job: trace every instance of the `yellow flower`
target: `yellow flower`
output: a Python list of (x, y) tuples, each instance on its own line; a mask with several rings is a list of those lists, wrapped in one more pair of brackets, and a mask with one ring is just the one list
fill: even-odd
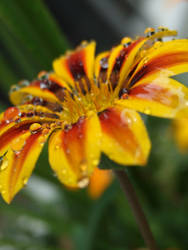
[(0, 186), (1, 194), (5, 201), (9, 203), (20, 189), (26, 184), (45, 142), (49, 137), (49, 161), (52, 168), (61, 182), (71, 188), (87, 186), (94, 170), (99, 163), (101, 151), (105, 153), (110, 159), (124, 165), (145, 165), (150, 151), (150, 143), (145, 126), (140, 116), (136, 111), (151, 115), (172, 118), (176, 116), (188, 104), (188, 89), (170, 77), (176, 74), (186, 72), (188, 67), (188, 40), (184, 39), (162, 42), (162, 37), (176, 35), (176, 31), (171, 31), (162, 27), (155, 33), (151, 28), (146, 30), (145, 35), (133, 40), (129, 38), (123, 38), (120, 44), (107, 51), (100, 54), (95, 58), (95, 42), (83, 42), (75, 51), (70, 51), (53, 62), (53, 72), (39, 74), (38, 78), (31, 82), (23, 81), (11, 88), (10, 99), (15, 106), (7, 109), (0, 117), (0, 153), (1, 157)]

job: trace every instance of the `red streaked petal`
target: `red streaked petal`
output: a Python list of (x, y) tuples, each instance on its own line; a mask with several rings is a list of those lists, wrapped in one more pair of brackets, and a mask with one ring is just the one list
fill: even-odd
[(124, 165), (145, 165), (147, 160), (148, 155), (150, 150), (150, 142), (147, 133), (146, 129), (142, 120), (138, 113), (132, 110), (126, 109), (117, 105), (116, 107), (108, 109), (100, 114), (100, 119), (102, 131), (102, 149), (105, 154), (112, 160)]
[(187, 106), (188, 102), (188, 89), (183, 85), (173, 79), (164, 77), (162, 75), (151, 82), (147, 83), (137, 84), (130, 89), (127, 99), (122, 99), (117, 101), (118, 104), (123, 106), (127, 108), (133, 109), (147, 114), (162, 117), (171, 118), (175, 117)]
[(68, 86), (60, 77), (53, 73), (49, 74), (47, 74), (45, 79), (41, 78), (39, 78), (25, 85), (21, 82), (16, 85), (13, 85), (10, 92), (10, 98), (11, 102), (15, 105), (19, 105), (23, 104), (28, 103), (35, 97), (41, 98), (47, 102), (57, 103), (62, 104), (60, 103), (64, 101), (66, 95), (70, 95), (70, 90)]
[(95, 42), (91, 42), (89, 43), (85, 42), (74, 51), (69, 52), (64, 56), (61, 57), (57, 59), (53, 62), (53, 67), (56, 74), (60, 76), (66, 81), (73, 86), (74, 86), (74, 81), (77, 81), (83, 77), (87, 77), (89, 79), (93, 79), (94, 61), (95, 45), (96, 47)]
[(3, 160), (1, 164), (0, 179), (1, 194), (4, 200), (9, 204), (19, 190), (26, 184), (31, 174), (37, 160), (45, 142), (49, 134), (50, 133), (45, 133), (41, 130), (37, 132), (32, 134), (28, 131), (23, 134), (17, 138), (17, 141), (14, 140), (14, 148), (9, 147), (7, 153), (3, 156)]
[(162, 43), (160, 47), (155, 47), (155, 45), (148, 51), (146, 56), (140, 61), (134, 73), (129, 81), (129, 86), (133, 86), (133, 85), (147, 82), (151, 82), (158, 77), (162, 76), (169, 77), (178, 74), (183, 73), (188, 71), (188, 40), (183, 39), (181, 40), (174, 40)]
[(72, 187), (82, 187), (86, 186), (89, 182), (88, 176), (90, 177), (94, 169), (97, 165), (99, 160), (100, 154), (100, 126), (97, 115), (93, 115), (88, 118), (80, 118), (80, 120), (70, 128), (64, 131), (60, 130), (54, 133), (51, 137), (49, 143), (49, 160), (52, 168), (56, 173), (61, 182), (66, 185)]

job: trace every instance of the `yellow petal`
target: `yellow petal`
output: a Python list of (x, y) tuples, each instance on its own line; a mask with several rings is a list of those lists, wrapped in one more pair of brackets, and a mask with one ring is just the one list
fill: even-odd
[(138, 85), (146, 83), (150, 83), (157, 78), (166, 77), (166, 78), (177, 74), (183, 73), (188, 71), (188, 39), (183, 39), (181, 40), (174, 40), (166, 42), (157, 42), (159, 43), (156, 47), (155, 43), (139, 63), (136, 69), (131, 77), (129, 81), (128, 86)]
[(117, 100), (117, 103), (122, 106), (128, 108), (150, 115), (162, 117), (171, 118), (176, 117), (180, 112), (182, 110), (188, 105), (188, 89), (182, 84), (170, 78), (167, 78), (161, 74), (161, 75), (151, 82), (141, 83), (143, 84), (137, 84), (128, 91), (130, 93), (126, 97), (126, 99)]
[(50, 133), (45, 133), (41, 130), (35, 131), (35, 133), (31, 133), (28, 129), (28, 131), (22, 133), (23, 136), (17, 137), (17, 141), (15, 140), (11, 143), (9, 147), (7, 152), (2, 156), (0, 170), (0, 188), (1, 194), (4, 200), (9, 204), (19, 190), (26, 185), (41, 151), (46, 140), (49, 134)]
[(98, 165), (100, 154), (100, 140), (101, 136), (100, 131), (100, 126), (97, 115), (93, 115), (88, 118), (80, 118), (78, 122), (71, 127), (64, 130), (60, 130), (54, 133), (51, 137), (49, 143), (49, 161), (52, 168), (55, 172), (62, 183), (70, 187), (85, 187), (89, 183), (89, 179), (94, 169)]
[(88, 187), (88, 192), (91, 198), (95, 199), (99, 198), (108, 187), (111, 183), (113, 178), (111, 170), (104, 170), (97, 168), (96, 167), (90, 179), (90, 183)]
[(145, 126), (141, 118), (137, 112), (118, 106), (108, 109), (100, 114), (100, 119), (102, 131), (102, 149), (105, 154), (112, 160), (120, 164), (127, 165), (145, 165), (147, 161), (148, 156), (150, 149), (150, 143)]
[(37, 79), (25, 85), (23, 83), (25, 82), (21, 82), (17, 85), (13, 85), (10, 92), (10, 98), (11, 102), (15, 105), (21, 105), (19, 104), (29, 103), (32, 99), (32, 97), (36, 97), (41, 98), (46, 101), (54, 103), (60, 103), (65, 100), (64, 99), (65, 95), (69, 93), (70, 90), (68, 86), (60, 77), (53, 73), (49, 74), (47, 74), (46, 79)]

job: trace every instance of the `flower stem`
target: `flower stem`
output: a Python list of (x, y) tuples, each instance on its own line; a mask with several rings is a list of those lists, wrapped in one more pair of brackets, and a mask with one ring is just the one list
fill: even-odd
[(136, 220), (139, 227), (141, 233), (145, 241), (145, 242), (150, 250), (158, 250), (154, 239), (148, 223), (143, 211), (140, 205), (135, 191), (132, 185), (126, 172), (121, 170), (114, 170), (115, 175), (116, 175), (120, 182), (122, 188), (125, 194)]

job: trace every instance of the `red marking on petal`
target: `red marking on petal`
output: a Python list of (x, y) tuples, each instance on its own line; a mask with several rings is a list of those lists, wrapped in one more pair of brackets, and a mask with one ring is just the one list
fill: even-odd
[(143, 84), (136, 86), (136, 87), (129, 90), (129, 96), (135, 97), (143, 99), (150, 100), (162, 103), (162, 104), (170, 106), (177, 106), (178, 99), (176, 95), (171, 93), (169, 89), (164, 88), (158, 85), (150, 84)]
[(78, 80), (82, 77), (86, 75), (85, 72), (84, 63), (85, 65), (85, 52), (84, 50), (80, 50), (72, 54), (68, 57), (66, 61), (66, 65), (68, 70), (71, 74), (73, 76), (74, 80)]
[(149, 74), (153, 73), (158, 70), (166, 68), (177, 65), (177, 64), (182, 63), (188, 62), (188, 53), (186, 52), (177, 52), (173, 53), (174, 52), (170, 53), (160, 56), (154, 58), (143, 66), (135, 75), (131, 81), (130, 86), (132, 86), (142, 78), (148, 75)]
[(6, 145), (12, 140), (17, 137), (23, 134), (28, 130), (29, 130), (30, 125), (34, 122), (32, 121), (29, 122), (24, 124), (23, 124), (18, 127), (15, 127), (15, 126), (9, 129), (3, 133), (0, 137), (0, 149), (1, 149)]
[(127, 151), (133, 154), (134, 156), (138, 146), (138, 144), (133, 133), (130, 128), (129, 129), (128, 123), (125, 118), (122, 121), (121, 114), (121, 113), (116, 110), (112, 108), (101, 113), (99, 116), (101, 122), (101, 126), (103, 131), (116, 141)]
[(64, 151), (66, 154), (71, 166), (73, 165), (74, 167), (74, 162), (77, 161), (79, 161), (79, 159), (84, 159), (84, 153), (85, 155), (84, 149), (85, 151), (85, 144), (84, 146), (85, 140), (85, 133), (86, 133), (85, 129), (86, 121), (84, 118), (80, 118), (78, 122), (77, 123), (72, 125), (72, 128), (67, 131), (65, 129), (64, 132), (62, 134), (62, 144)]
[(34, 145), (37, 139), (41, 136), (42, 132), (37, 132), (39, 133), (33, 134), (27, 138), (24, 146), (21, 151), (15, 152), (14, 157), (14, 162), (15, 166), (11, 168), (10, 177), (9, 183), (11, 183), (10, 188), (14, 187), (21, 171), (24, 165), (24, 163), (28, 154), (31, 153), (32, 148)]

